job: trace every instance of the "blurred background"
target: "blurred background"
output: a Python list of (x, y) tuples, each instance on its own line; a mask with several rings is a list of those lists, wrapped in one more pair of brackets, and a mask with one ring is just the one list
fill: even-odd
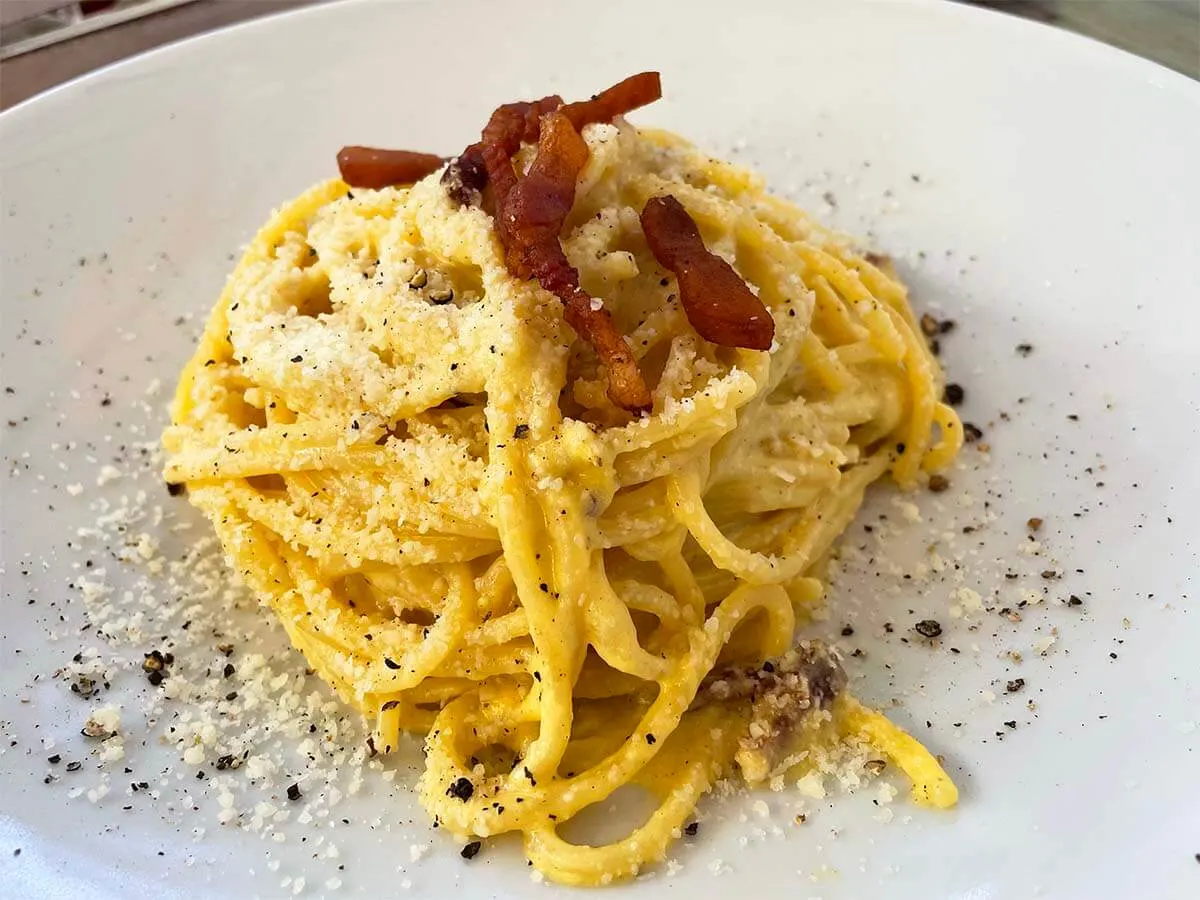
[[(157, 46), (229, 24), (328, 0), (39, 0), (0, 0), (0, 108), (7, 108), (42, 91), (104, 65)], [(979, 5), (1072, 30), (1145, 57), (1200, 80), (1200, 0), (942, 0)]]

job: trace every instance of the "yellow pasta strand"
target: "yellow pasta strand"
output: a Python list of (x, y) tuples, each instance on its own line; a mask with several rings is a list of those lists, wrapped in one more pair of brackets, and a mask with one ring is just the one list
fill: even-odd
[[(608, 402), (603, 367), (563, 322), (558, 299), (508, 273), (488, 214), (450, 201), (435, 175), (409, 188), (350, 191), (338, 180), (317, 186), (272, 215), (232, 274), (175, 394), (165, 473), (210, 518), (238, 576), (269, 604), (314, 670), (375, 724), (375, 748), (387, 753), (406, 731), (425, 735), (427, 760), (420, 800), (445, 830), (467, 839), (520, 831), (530, 861), (549, 878), (572, 885), (608, 884), (661, 859), (713, 782), (740, 773), (757, 782), (769, 771), (743, 741), (752, 722), (749, 699), (714, 700), (703, 687), (721, 669), (754, 667), (785, 654), (823, 596), (822, 563), (875, 482), (887, 476), (906, 489), (951, 462), (962, 443), (961, 423), (941, 398), (942, 376), (897, 279), (765, 189), (751, 172), (709, 158), (674, 136), (620, 125), (587, 128), (590, 156), (562, 244), (584, 283), (611, 310), (653, 387), (653, 409), (637, 418)], [(697, 336), (680, 308), (676, 280), (653, 261), (633, 212), (649, 195), (673, 193), (698, 221), (708, 245), (731, 261), (773, 314), (777, 341), (768, 353), (716, 347)], [(941, 808), (955, 803), (957, 791), (934, 757), (912, 737), (843, 693), (791, 734), (790, 760), (818, 737), (870, 743), (910, 776), (917, 801)], [(570, 843), (562, 826), (624, 785), (639, 785), (659, 804), (647, 821), (622, 839), (596, 846)]]

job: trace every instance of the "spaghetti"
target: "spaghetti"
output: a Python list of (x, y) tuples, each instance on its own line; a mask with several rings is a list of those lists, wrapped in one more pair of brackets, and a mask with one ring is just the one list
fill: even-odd
[[(873, 483), (886, 475), (907, 489), (953, 459), (962, 427), (942, 396), (942, 376), (896, 278), (789, 204), (765, 193), (761, 180), (664, 132), (636, 129), (619, 119), (582, 127), (587, 153), (561, 233), (561, 247), (594, 311), (603, 308), (621, 334), (652, 399), (645, 412), (613, 402), (604, 359), (565, 324), (563, 303), (536, 281), (511, 272), (491, 214), (454, 196), (436, 172), (413, 185), (362, 190), (332, 179), (279, 209), (254, 239), (228, 282), (176, 393), (165, 474), (211, 519), (236, 572), (272, 609), (313, 668), (376, 724), (375, 748), (387, 753), (405, 731), (425, 736), (427, 756), (419, 797), (440, 825), (465, 839), (520, 831), (531, 863), (555, 881), (591, 885), (629, 877), (664, 854), (714, 780), (740, 773), (753, 784), (778, 775), (847, 740), (865, 743), (890, 757), (912, 780), (915, 800), (944, 808), (957, 800), (954, 785), (921, 744), (846, 695), (840, 666), (828, 647), (792, 639), (822, 596), (821, 566)], [(701, 337), (680, 301), (678, 277), (650, 252), (639, 215), (652, 198), (667, 196), (687, 213), (709, 249), (745, 281), (775, 323), (769, 350), (722, 346)], [(650, 819), (623, 839), (600, 846), (569, 843), (561, 830), (573, 817), (628, 783), (646, 788), (659, 802)], [(530, 168), (535, 146), (527, 142), (514, 157), (518, 176)]]

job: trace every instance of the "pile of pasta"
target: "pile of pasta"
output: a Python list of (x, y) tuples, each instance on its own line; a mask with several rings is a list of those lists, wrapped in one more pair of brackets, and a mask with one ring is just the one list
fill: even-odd
[[(635, 128), (621, 118), (582, 129), (588, 152), (560, 242), (584, 289), (610, 312), (653, 397), (649, 410), (631, 411), (612, 402), (605, 363), (564, 323), (562, 302), (532, 279), (512, 275), (488, 211), (456, 201), (435, 173), (410, 186), (359, 189), (332, 179), (274, 212), (232, 274), (177, 389), (165, 472), (211, 520), (237, 573), (272, 609), (312, 667), (375, 724), (374, 749), (387, 753), (410, 731), (426, 739), (420, 800), (441, 827), (467, 841), (518, 831), (532, 865), (559, 883), (598, 884), (632, 876), (664, 855), (717, 779), (793, 777), (822, 752), (849, 740), (867, 743), (909, 775), (916, 800), (944, 808), (957, 800), (954, 785), (925, 747), (848, 696), (835, 653), (794, 636), (822, 598), (821, 568), (873, 482), (885, 476), (908, 489), (954, 458), (962, 427), (942, 398), (942, 376), (897, 279), (790, 204), (768, 194), (755, 174), (709, 157), (671, 133)], [(650, 252), (638, 218), (648, 199), (673, 196), (698, 226), (707, 248), (731, 265), (771, 313), (775, 337), (766, 351), (720, 346), (698, 336), (679, 302), (677, 280)], [(658, 807), (621, 840), (595, 845), (568, 842), (562, 830), (582, 811), (631, 783), (652, 793)]]

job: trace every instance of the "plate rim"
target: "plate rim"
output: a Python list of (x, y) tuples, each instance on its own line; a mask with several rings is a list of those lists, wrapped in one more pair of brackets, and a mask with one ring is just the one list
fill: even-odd
[[(1200, 106), (1200, 81), (1133, 52), (1065, 28), (985, 7), (969, 5), (959, 0), (888, 0), (888, 5), (910, 7), (932, 16), (956, 17), (993, 30), (1008, 29), (1023, 40), (1057, 41), (1070, 52), (1083, 54), (1127, 68), (1133, 76), (1139, 75), (1161, 88), (1177, 91)], [(145, 66), (152, 66), (162, 57), (167, 57), (256, 30), (276, 27), (278, 20), (341, 14), (342, 9), (385, 6), (383, 0), (319, 0), (311, 5), (267, 14), (178, 39), (112, 62), (47, 89), (0, 112), (0, 138), (12, 122), (41, 109), (48, 102), (68, 101), (72, 94), (97, 86), (108, 89), (113, 78)], [(429, 6), (439, 0), (387, 0), (386, 6), (391, 8)], [(841, 0), (842, 4), (853, 2), (864, 8), (882, 4), (880, 0)], [(558, 9), (584, 6), (579, 0), (560, 1)], [(466, 5), (480, 0), (440, 0), (444, 3)], [(516, 5), (529, 0), (490, 0)]]

